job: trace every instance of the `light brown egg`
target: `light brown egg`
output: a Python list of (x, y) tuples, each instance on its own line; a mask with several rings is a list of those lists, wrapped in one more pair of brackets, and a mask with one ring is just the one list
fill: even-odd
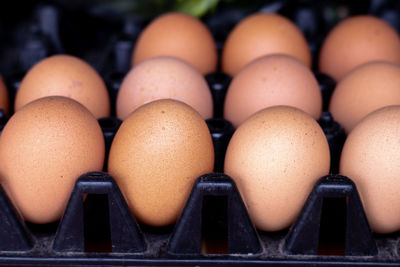
[(293, 57), (285, 55), (269, 55), (260, 58), (246, 65), (233, 79), (227, 91), (224, 106), (224, 118), (230, 121), (236, 127), (257, 111), (270, 106), (279, 105), (285, 105), (297, 107), (309, 113), (313, 118), (317, 119), (321, 116), (322, 110), (322, 97), (317, 80), (309, 68)]
[(203, 74), (214, 72), (217, 66), (217, 51), (215, 42), (208, 28), (198, 19), (187, 14), (181, 13), (176, 13), (172, 12), (161, 15), (155, 19), (143, 30), (138, 39), (134, 48), (132, 56), (132, 67), (147, 59), (158, 56), (173, 56), (182, 59), (195, 67)]
[(208, 119), (212, 117), (213, 113), (213, 102), (211, 92), (205, 79), (199, 71), (184, 61), (177, 58), (162, 56), (146, 60), (135, 66), (125, 77), (118, 93), (116, 107), (117, 117), (123, 120), (133, 111), (140, 106), (146, 103), (159, 99), (167, 98), (179, 100), (189, 105), (199, 112), (203, 119)]
[(69, 98), (58, 96), (52, 96), (39, 99), (29, 103), (13, 115), (6, 124), (0, 137), (0, 176), (2, 185), (16, 207), (26, 220), (36, 223), (49, 223), (60, 218), (67, 204), (75, 181), (81, 174), (91, 171), (101, 171), (103, 166), (105, 150), (104, 140), (101, 129), (97, 121), (87, 109), (76, 101)]
[(133, 112), (121, 125), (111, 145), (108, 164), (108, 171), (116, 180), (132, 212), (138, 219), (146, 224), (154, 226), (161, 226), (174, 223), (180, 214), (188, 197), (195, 180), (201, 175), (212, 172), (214, 163), (214, 150), (211, 135), (205, 122), (195, 110), (183, 102), (169, 99), (164, 99), (151, 102), (142, 106)]
[(400, 65), (387, 62), (369, 62), (354, 69), (343, 78), (337, 85), (332, 95), (330, 103), (329, 110), (332, 114), (335, 120), (341, 124), (348, 134), (361, 119), (369, 113), (382, 107), (392, 105), (400, 105)]
[(4, 81), (1, 75), (0, 76), (0, 109), (2, 109), (7, 115), (9, 112), (9, 103), (8, 92)]
[(400, 200), (399, 196), (400, 188), (400, 155), (399, 151), (400, 133), (400, 106), (388, 106), (375, 111), (366, 116), (351, 132), (348, 136), (346, 140), (342, 151), (340, 163), (340, 173), (349, 177), (355, 182), (361, 198), (368, 221), (373, 231), (380, 233), (388, 233), (400, 230)]
[(329, 173), (330, 161), (330, 154), (327, 140), (322, 130), (316, 121), (310, 116), (297, 108), (285, 106), (275, 106), (260, 111), (253, 115), (236, 130), (228, 146), (225, 158), (224, 172), (233, 178), (236, 183), (248, 210), (250, 217), (258, 229), (266, 231), (276, 231), (286, 228), (292, 224), (297, 217), (316, 181), (323, 176)]
[(343, 78), (343, 76), (357, 66), (370, 61), (377, 61), (377, 60), (400, 63), (400, 39), (395, 29), (384, 21), (376, 17), (369, 15), (360, 15), (345, 19), (332, 29), (324, 41), (319, 56), (319, 70), (329, 75), (337, 81)]
[(36, 99), (47, 96), (57, 95), (71, 98), (79, 102), (91, 111), (96, 118), (106, 117), (110, 115), (110, 105), (109, 96), (104, 82), (98, 73), (88, 64), (84, 61), (76, 57), (68, 55), (56, 55), (44, 59), (33, 66), (24, 77), (16, 94), (14, 109), (17, 111), (26, 104)]
[(259, 57), (271, 54), (287, 54), (297, 58), (304, 63), (307, 67), (311, 67), (311, 53), (307, 42), (303, 34), (295, 24), (284, 16), (278, 14), (262, 13), (257, 13), (247, 17), (238, 23), (235, 27), (229, 34), (223, 48), (222, 57), (222, 70), (232, 76), (236, 75), (245, 65)]

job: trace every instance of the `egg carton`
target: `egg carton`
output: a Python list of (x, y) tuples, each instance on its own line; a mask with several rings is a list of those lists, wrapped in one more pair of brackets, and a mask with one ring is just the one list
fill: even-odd
[[(395, 234), (382, 237), (372, 235), (365, 216), (355, 185), (346, 177), (335, 175), (329, 175), (320, 179), (315, 186), (295, 224), (289, 229), (274, 233), (259, 232), (255, 229), (247, 213), (243, 202), (232, 179), (221, 173), (212, 173), (204, 175), (197, 180), (178, 222), (172, 227), (154, 228), (138, 224), (130, 212), (115, 182), (106, 172), (91, 172), (83, 175), (77, 180), (64, 215), (58, 225), (27, 225), (19, 217), (3, 190), (0, 191), (1, 240), (0, 249), (0, 266), (73, 266), (88, 265), (117, 266), (172, 265), (176, 266), (199, 265), (276, 265), (316, 266), (339, 265), (354, 266), (358, 265), (379, 266), (398, 265), (400, 260), (398, 253), (399, 236)], [(87, 193), (86, 201), (82, 200)]]
[[(140, 224), (135, 220), (112, 177), (104, 171), (84, 174), (77, 180), (62, 220), (51, 224), (39, 225), (24, 222), (20, 217), (4, 192), (0, 187), (0, 266), (157, 266), (217, 265), (316, 266), (381, 266), (400, 265), (399, 245), (400, 237), (399, 233), (384, 235), (371, 234), (355, 185), (349, 178), (334, 174), (323, 177), (317, 182), (296, 222), (288, 229), (277, 232), (263, 232), (256, 229), (251, 221), (233, 180), (223, 173), (223, 161), (226, 148), (234, 129), (230, 123), (222, 118), (223, 102), (231, 77), (221, 72), (206, 75), (214, 100), (214, 118), (206, 121), (211, 133), (215, 149), (215, 171), (198, 178), (187, 201), (179, 220), (172, 226), (156, 228)], [(4, 75), (10, 92), (11, 104), (24, 74), (34, 63), (48, 55), (67, 52), (83, 58), (99, 71), (105, 79), (113, 105), (122, 79), (130, 67), (130, 54), (137, 35), (148, 21), (131, 17), (122, 17), (100, 7), (92, 8), (86, 13), (79, 13), (77, 8), (69, 9), (56, 1), (57, 5), (40, 5), (32, 1), (22, 12), (16, 13), (29, 27), (0, 27), (6, 34), (1, 36), (0, 70)], [(305, 34), (312, 50), (314, 61), (325, 33), (333, 26), (334, 20), (321, 22), (320, 4), (313, 1), (271, 1), (261, 4), (262, 9), (285, 14), (298, 24)], [(252, 11), (241, 11), (225, 3), (219, 14), (206, 16), (204, 20), (213, 33), (220, 51), (228, 32), (236, 22)], [(400, 24), (399, 13), (392, 10), (399, 5), (394, 1), (371, 1), (346, 1), (350, 14), (373, 13), (387, 19), (398, 29)], [(331, 152), (331, 173), (337, 173), (340, 152), (345, 139), (344, 131), (332, 118), (328, 112), (324, 111), (319, 123), (327, 137)], [(107, 154), (113, 138), (121, 123), (116, 117), (113, 106), (112, 117), (99, 119), (105, 139)], [(323, 95), (325, 111), (335, 84), (328, 76), (315, 72)], [(20, 41), (22, 45), (14, 47), (3, 47), (4, 40), (7, 36)], [(60, 33), (61, 16), (66, 15), (74, 21), (75, 25), (63, 24), (64, 32)], [(0, 110), (0, 131), (7, 120), (7, 116)], [(91, 32), (95, 27), (103, 30)], [(103, 40), (109, 40), (105, 46)]]
[[(82, 175), (76, 183), (61, 221), (52, 224), (40, 225), (25, 223), (16, 212), (3, 190), (0, 190), (0, 241), (0, 266), (7, 266), (75, 266), (79, 265), (114, 266), (172, 265), (176, 266), (199, 265), (305, 265), (350, 265), (369, 264), (375, 266), (400, 263), (400, 257), (396, 258), (398, 237), (393, 235), (382, 238), (374, 237), (369, 228), (355, 185), (348, 178), (337, 175), (331, 175), (324, 177), (316, 184), (295, 224), (291, 228), (279, 232), (269, 233), (256, 230), (248, 215), (240, 195), (232, 179), (221, 172), (210, 173), (198, 178), (187, 201), (179, 220), (172, 226), (156, 228), (137, 223), (112, 177), (105, 172), (95, 172)], [(225, 150), (234, 131), (232, 124), (222, 118), (214, 118), (206, 121), (211, 133), (215, 149), (215, 170), (222, 171)], [(327, 112), (319, 121), (332, 147), (339, 147), (343, 139), (343, 129), (333, 121)], [(121, 123), (117, 118), (112, 117), (99, 119), (108, 152), (113, 138)], [(219, 92), (223, 92), (229, 84), (225, 76), (218, 73), (211, 76), (208, 80), (211, 88), (217, 88)]]

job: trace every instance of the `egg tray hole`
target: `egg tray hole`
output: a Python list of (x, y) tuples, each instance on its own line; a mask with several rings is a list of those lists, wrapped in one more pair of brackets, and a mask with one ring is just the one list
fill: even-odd
[[(103, 194), (92, 194), (84, 197), (84, 231), (84, 252), (111, 252), (111, 243), (109, 219), (107, 199), (107, 195)], [(55, 255), (52, 246), (60, 221), (55, 222), (46, 224), (36, 224), (27, 222), (26, 225), (29, 230), (34, 236), (36, 243), (31, 252), (34, 254), (39, 253), (45, 255)], [(69, 251), (62, 253), (68, 255)]]
[(323, 198), (323, 203), (321, 215), (319, 235), (318, 250), (318, 255), (333, 255), (344, 256), (345, 254), (346, 223), (346, 213), (347, 209), (348, 197), (336, 198)]

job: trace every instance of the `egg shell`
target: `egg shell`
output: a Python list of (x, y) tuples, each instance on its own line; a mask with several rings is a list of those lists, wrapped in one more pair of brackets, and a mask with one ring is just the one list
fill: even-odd
[(163, 14), (152, 21), (141, 33), (135, 45), (132, 56), (132, 67), (147, 59), (158, 56), (173, 56), (182, 59), (195, 67), (203, 74), (214, 72), (217, 66), (217, 51), (216, 44), (210, 31), (200, 20), (187, 14), (171, 12)]
[(236, 128), (250, 116), (261, 109), (271, 106), (278, 105), (287, 105), (296, 107), (305, 111), (317, 119), (321, 116), (322, 110), (322, 97), (317, 80), (309, 68), (295, 58), (290, 56), (279, 54), (265, 56), (257, 59), (245, 66), (233, 79), (227, 91), (224, 106), (224, 118), (232, 122)]
[(184, 61), (173, 57), (161, 56), (146, 60), (135, 66), (125, 77), (118, 93), (116, 107), (117, 117), (123, 120), (133, 111), (140, 106), (146, 103), (159, 99), (167, 98), (179, 100), (189, 105), (198, 111), (204, 119), (212, 118), (213, 112), (213, 102), (211, 92), (205, 79), (199, 71)]
[(116, 180), (132, 212), (138, 219), (146, 224), (154, 226), (164, 226), (175, 222), (184, 206), (195, 180), (201, 175), (212, 172), (214, 164), (214, 150), (211, 135), (205, 122), (194, 109), (180, 101), (168, 99), (164, 99), (151, 102), (140, 107), (135, 111), (123, 122), (114, 138), (110, 151), (108, 165), (108, 171)]
[(2, 76), (0, 74), (0, 109), (1, 109), (6, 113), (4, 114), (9, 114), (9, 98), (7, 89), (4, 81)]
[(52, 96), (39, 99), (32, 102), (23, 107), (11, 117), (5, 126), (0, 137), (0, 177), (2, 185), (16, 207), (24, 218), (28, 221), (36, 223), (47, 223), (52, 222), (60, 218), (66, 206), (76, 179), (82, 174), (91, 171), (101, 171), (103, 166), (105, 149), (104, 140), (101, 129), (97, 121), (86, 108), (74, 100), (58, 96)]
[(329, 110), (336, 121), (340, 123), (348, 134), (361, 119), (371, 112), (385, 106), (396, 105), (400, 105), (400, 65), (388, 62), (370, 62), (360, 65), (351, 71), (338, 83), (333, 92), (329, 106)]
[(259, 230), (270, 231), (276, 231), (286, 228), (292, 224), (297, 217), (316, 181), (323, 176), (329, 173), (330, 163), (330, 155), (328, 143), (322, 130), (316, 121), (311, 116), (296, 108), (285, 106), (276, 106), (261, 110), (252, 116), (236, 130), (228, 146), (225, 158), (224, 172), (233, 178), (237, 185), (253, 222)]
[(351, 132), (347, 138), (342, 151), (340, 165), (340, 173), (349, 177), (355, 182), (363, 204), (366, 215), (372, 230), (378, 233), (387, 233), (394, 232), (400, 229), (400, 200), (399, 196), (400, 186), (400, 155), (399, 151), (400, 133), (400, 106), (390, 106), (382, 108), (367, 115)]
[(311, 53), (307, 42), (301, 30), (291, 21), (282, 15), (270, 13), (256, 13), (247, 17), (238, 23), (235, 27), (229, 34), (223, 48), (222, 55), (222, 70), (227, 73), (233, 76), (237, 74), (245, 65), (259, 57), (271, 54), (286, 54), (295, 57), (304, 63), (307, 67), (311, 67)]
[(333, 28), (325, 39), (321, 48), (319, 58), (319, 70), (329, 75), (337, 81), (341, 80), (347, 73), (357, 66), (370, 61), (386, 61), (400, 64), (400, 39), (396, 30), (383, 20), (371, 15), (360, 15), (347, 18)]
[(31, 68), (24, 77), (16, 94), (14, 107), (16, 112), (26, 104), (36, 99), (47, 96), (57, 95), (71, 98), (79, 102), (91, 111), (96, 118), (106, 117), (110, 115), (110, 102), (108, 92), (105, 83), (97, 72), (87, 63), (81, 59), (74, 56), (66, 55), (55, 55), (47, 58), (40, 61)]

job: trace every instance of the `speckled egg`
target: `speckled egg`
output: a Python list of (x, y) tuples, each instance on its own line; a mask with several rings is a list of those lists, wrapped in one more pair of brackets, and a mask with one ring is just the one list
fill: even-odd
[(377, 110), (371, 113), (362, 119), (349, 134), (346, 140), (342, 151), (340, 163), (340, 173), (347, 176), (355, 182), (362, 201), (367, 218), (372, 230), (378, 233), (388, 233), (400, 230), (400, 200), (399, 196), (400, 186), (400, 155), (399, 151), (400, 137), (400, 106), (389, 106)]
[(190, 15), (183, 13), (172, 12), (163, 14), (152, 21), (141, 33), (135, 45), (132, 55), (132, 67), (147, 59), (159, 56), (173, 56), (182, 59), (195, 67), (203, 74), (214, 72), (217, 67), (217, 51), (216, 44), (210, 31), (200, 20)]
[(236, 75), (245, 65), (258, 58), (266, 55), (275, 54), (285, 54), (295, 57), (308, 67), (311, 67), (311, 52), (305, 37), (299, 28), (291, 21), (287, 18), (279, 14), (267, 13), (255, 13), (245, 18), (237, 24), (229, 34), (223, 48), (222, 55), (222, 70), (232, 76)]
[(258, 111), (264, 108), (277, 105), (285, 105), (297, 107), (310, 114), (313, 118), (317, 119), (321, 116), (322, 110), (322, 95), (317, 81), (311, 70), (300, 61), (291, 56), (279, 54), (274, 54), (261, 57), (253, 61), (244, 67), (233, 79), (227, 91), (224, 104), (224, 118), (231, 122), (236, 128), (253, 114)]
[(100, 126), (95, 118), (84, 106), (69, 98), (58, 96), (52, 96), (38, 99), (26, 105), (13, 115), (6, 124), (0, 137), (0, 180), (2, 185), (17, 209), (25, 220), (36, 223), (48, 223), (59, 219), (63, 213), (68, 201), (76, 179), (82, 174), (91, 171), (101, 171), (104, 163), (105, 151), (104, 138)]
[(175, 100), (164, 99), (151, 102), (140, 107), (124, 120), (111, 145), (108, 164), (108, 171), (116, 180), (132, 212), (140, 222), (154, 226), (162, 226), (174, 223), (180, 214), (188, 197), (195, 180), (200, 176), (213, 171), (214, 161), (214, 150), (210, 132), (204, 120), (199, 113), (185, 103)]
[(396, 105), (400, 105), (400, 65), (389, 62), (377, 61), (373, 61), (361, 65), (355, 68), (342, 78), (336, 86), (333, 92), (329, 106), (329, 110), (332, 114), (334, 119), (341, 124), (347, 133), (351, 131), (361, 119), (373, 111), (385, 106)]
[(87, 63), (78, 57), (67, 55), (55, 55), (47, 58), (40, 61), (31, 68), (24, 77), (18, 90), (15, 97), (15, 104), (14, 109), (17, 111), (26, 104), (36, 99), (47, 96), (63, 96), (71, 98), (77, 101), (86, 107), (97, 118), (106, 117), (110, 115), (110, 101), (106, 86), (100, 75)]
[(116, 108), (117, 117), (123, 120), (128, 117), (130, 113), (142, 105), (155, 100), (167, 98), (181, 101), (189, 105), (199, 112), (204, 119), (208, 119), (212, 117), (213, 113), (213, 101), (211, 92), (203, 75), (195, 68), (184, 61), (174, 57), (161, 56), (146, 60), (135, 66), (125, 77), (122, 83), (117, 97)]
[(296, 108), (287, 106), (276, 106), (264, 109), (254, 114), (236, 130), (228, 146), (225, 158), (224, 171), (235, 181), (245, 203), (251, 218), (258, 229), (266, 231), (275, 231), (287, 228), (294, 222), (301, 210), (316, 181), (323, 176), (329, 174), (330, 162), (330, 154), (327, 140), (320, 126), (311, 116)]
[(325, 39), (321, 48), (319, 59), (319, 70), (329, 75), (337, 81), (341, 80), (349, 71), (362, 64), (367, 62), (381, 60), (396, 63), (400, 63), (400, 39), (396, 29), (380, 18), (369, 15), (358, 15), (346, 19), (342, 21), (332, 29)]

